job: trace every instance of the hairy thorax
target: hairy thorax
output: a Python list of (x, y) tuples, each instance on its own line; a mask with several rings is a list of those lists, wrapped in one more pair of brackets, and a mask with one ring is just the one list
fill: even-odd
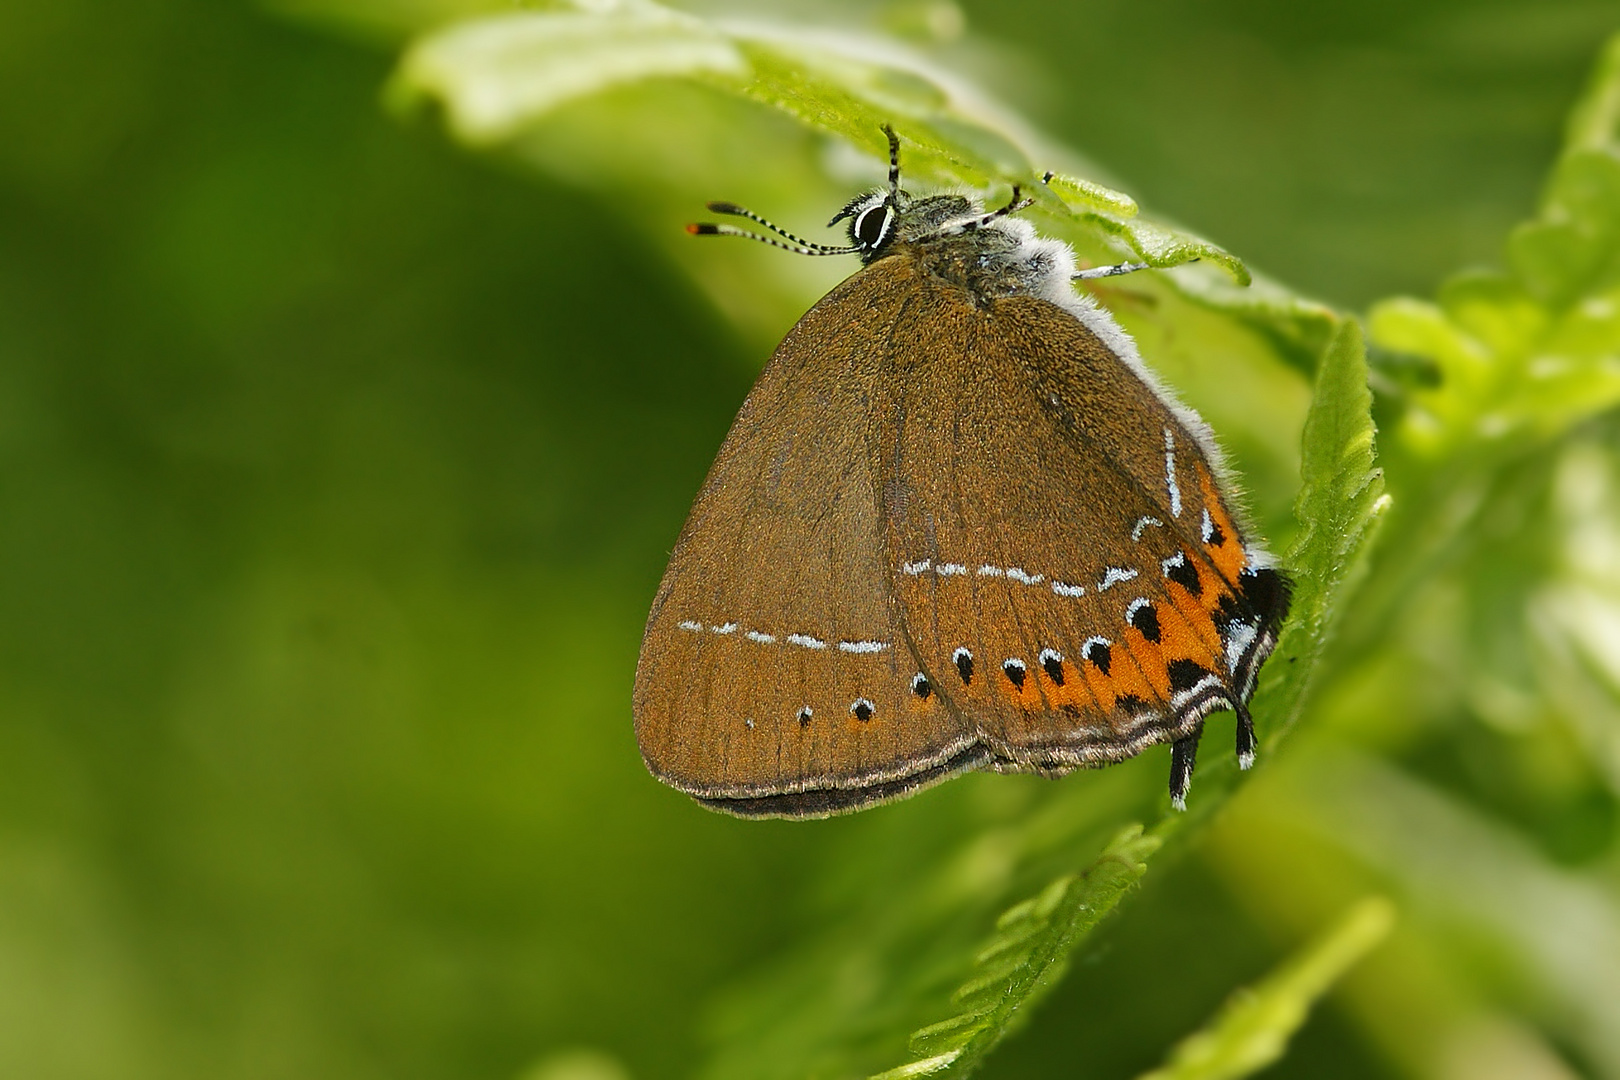
[(975, 202), (958, 195), (943, 195), (918, 200), (905, 207), (896, 221), (894, 238), (881, 256), (910, 258), (928, 275), (964, 289), (976, 307), (988, 308), (995, 299), (1023, 295), (1050, 296), (1059, 289), (1067, 293), (1073, 265), (1072, 256), (1063, 244), (1037, 237), (1025, 221), (1001, 217), (973, 228), (951, 227), (982, 212)]

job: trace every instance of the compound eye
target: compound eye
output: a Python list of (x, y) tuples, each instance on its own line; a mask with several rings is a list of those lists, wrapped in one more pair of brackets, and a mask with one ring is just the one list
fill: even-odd
[(888, 236), (894, 215), (893, 208), (885, 202), (862, 211), (855, 219), (852, 226), (852, 236), (857, 245), (866, 250), (875, 250)]

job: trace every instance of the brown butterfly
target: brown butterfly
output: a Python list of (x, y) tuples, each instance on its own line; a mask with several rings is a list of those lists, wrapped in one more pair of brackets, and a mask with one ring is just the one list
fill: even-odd
[(813, 245), (730, 203), (709, 208), (753, 220), (783, 240), (721, 225), (690, 226), (696, 234), (740, 235), (808, 255), (859, 254), (864, 267), (816, 304), (785, 337), (741, 408), (685, 524), (649, 614), (633, 691), (637, 740), (651, 773), (711, 808), (742, 816), (822, 817), (901, 797), (972, 768), (1054, 775), (1123, 760), (1158, 742), (1173, 743), (1170, 794), (1183, 807), (1205, 716), (1223, 708), (1236, 712), (1239, 763), (1252, 764), (1255, 732), (1246, 705), (1288, 607), (1289, 582), (1234, 518), (1208, 427), (1155, 382), (1123, 329), (1070, 282), (1145, 268), (1134, 263), (1076, 272), (1072, 251), (1012, 216), (1028, 199), (989, 212), (960, 194), (914, 198), (899, 186), (898, 137), (889, 128), (889, 185), (851, 201), (829, 224), (849, 219), (849, 246)]

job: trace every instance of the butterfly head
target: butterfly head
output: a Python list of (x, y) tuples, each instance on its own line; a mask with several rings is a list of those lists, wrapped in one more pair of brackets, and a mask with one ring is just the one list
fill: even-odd
[[(1030, 204), (1030, 200), (1021, 200), (1015, 186), (1012, 201), (1001, 209), (986, 215), (978, 202), (960, 194), (944, 194), (915, 199), (900, 187), (899, 140), (892, 127), (883, 127), (889, 143), (889, 173), (887, 186), (856, 196), (827, 223), (829, 228), (847, 220), (848, 244), (842, 247), (806, 241), (745, 208), (729, 202), (710, 202), (711, 211), (749, 219), (775, 235), (765, 235), (722, 224), (689, 224), (688, 231), (696, 235), (735, 235), (806, 255), (858, 254), (865, 265), (894, 252), (897, 247), (971, 234), (977, 231), (995, 232), (1007, 215)], [(1014, 238), (1014, 244), (1024, 236), (1020, 231)]]
[(868, 264), (891, 254), (900, 246), (924, 243), (961, 234), (978, 226), (984, 216), (980, 205), (964, 195), (944, 194), (915, 199), (903, 191), (872, 191), (851, 201), (829, 222), (830, 226), (848, 219), (849, 248)]

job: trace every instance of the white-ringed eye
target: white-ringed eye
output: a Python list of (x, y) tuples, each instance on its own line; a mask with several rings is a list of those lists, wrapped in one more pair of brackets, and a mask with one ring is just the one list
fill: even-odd
[(852, 234), (857, 244), (867, 250), (875, 250), (887, 238), (894, 218), (893, 208), (886, 202), (865, 209), (855, 218), (852, 228)]

